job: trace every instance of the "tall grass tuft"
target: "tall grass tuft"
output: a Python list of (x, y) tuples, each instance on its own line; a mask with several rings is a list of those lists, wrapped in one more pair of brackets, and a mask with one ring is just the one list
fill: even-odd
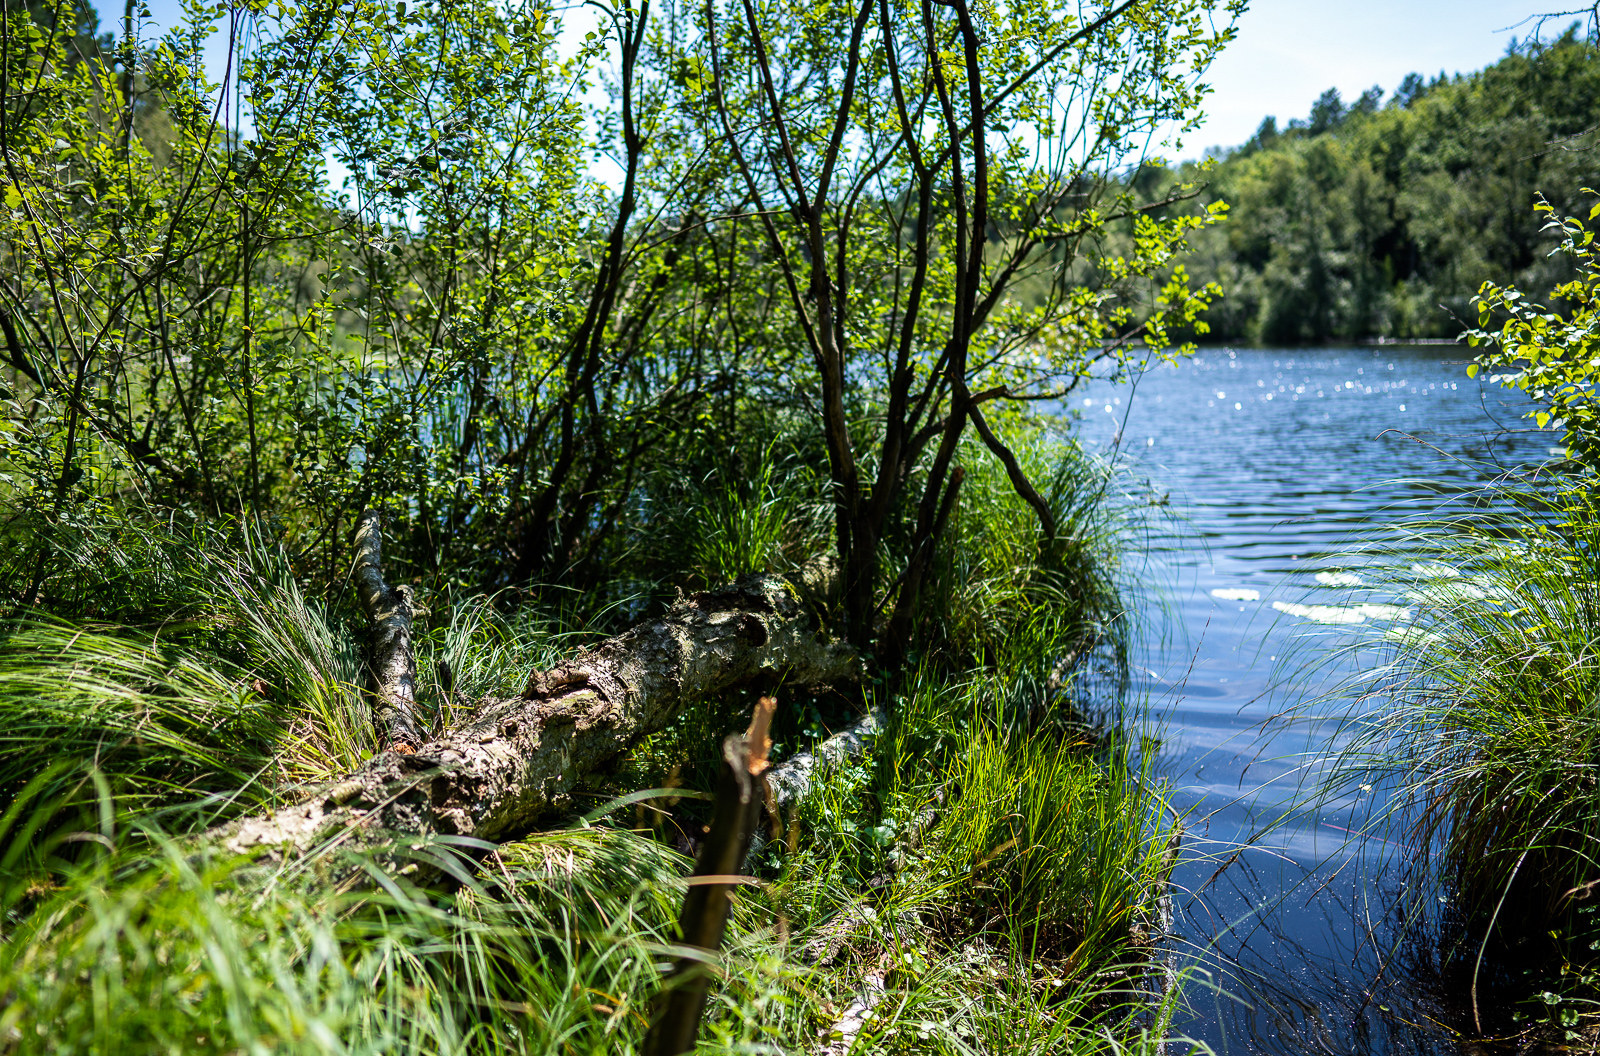
[(745, 445), (706, 451), (696, 464), (662, 470), (648, 484), (651, 507), (645, 533), (639, 542), (640, 565), (651, 577), (668, 585), (692, 589), (716, 588), (753, 573), (792, 571), (832, 547), (827, 532), (831, 526), (822, 480), (802, 450), (806, 440), (802, 425), (779, 415), (758, 431), (776, 434), (763, 446)]
[(0, 1016), (0, 1052), (455, 1053), (626, 1051), (640, 1035), (657, 959), (669, 939), (673, 905), (681, 893), (681, 861), (671, 852), (625, 833), (580, 830), (534, 838), (499, 855), (488, 870), (448, 896), (421, 892), (390, 881), (375, 892), (340, 894), (307, 875), (261, 886), (242, 863), (196, 854), (147, 831), (143, 853), (109, 851), (61, 873), (52, 891), (15, 892), (6, 910), (32, 909), (8, 930), (0, 954), (0, 988), (8, 997)]
[(215, 658), (207, 658), (127, 628), (92, 628), (42, 618), (14, 621), (0, 629), (0, 795), (9, 801), (40, 774), (53, 774), (48, 786), (34, 790), (41, 797), (73, 800), (94, 794), (86, 775), (94, 770), (128, 806), (146, 806), (245, 787), (256, 773), (267, 768), (283, 734), (286, 708), (258, 689), (248, 670)]
[(340, 617), (305, 597), (282, 550), (248, 534), (240, 551), (205, 557), (212, 574), (205, 592), (207, 617), (228, 634), (224, 650), (237, 653), (267, 692), (290, 704), (289, 726), (277, 762), (281, 777), (297, 781), (326, 779), (351, 771), (376, 748), (368, 707), (360, 692), (360, 624)]
[(449, 602), (446, 611), (435, 614), (433, 626), (417, 638), (418, 690), (433, 702), (433, 729), (446, 729), (462, 719), (483, 696), (517, 691), (526, 684), (533, 672), (548, 669), (573, 648), (604, 635), (604, 626), (592, 628), (578, 611), (562, 613), (528, 607), (504, 613), (491, 596), (475, 595)]
[(1041, 613), (1055, 623), (1046, 634), (1066, 644), (1066, 652), (1049, 658), (1053, 665), (1081, 658), (1092, 645), (1123, 662), (1129, 629), (1126, 609), (1118, 585), (1118, 560), (1133, 525), (1130, 510), (1120, 500), (1113, 469), (1072, 441), (1040, 437), (1017, 447), (1018, 460), (1053, 513), (1058, 529), (1054, 539), (1045, 539), (1035, 512), (1016, 494), (1000, 463), (976, 444), (962, 451), (967, 473), (926, 594), (922, 625), (930, 646), (958, 660), (992, 666), (1005, 661), (1006, 654), (1042, 656), (1036, 641), (1018, 642), (1015, 634), (1039, 629)]
[(718, 586), (757, 572), (785, 572), (795, 567), (806, 555), (801, 553), (806, 534), (801, 519), (805, 491), (791, 486), (796, 466), (780, 466), (776, 445), (769, 445), (761, 453), (749, 478), (737, 479), (733, 473), (722, 473), (702, 484), (700, 500), (690, 515), (695, 522), (688, 548), (693, 569), (707, 587)]
[(862, 1027), (855, 1052), (1072, 1052), (1154, 1051), (1176, 996), (1154, 981), (1150, 941), (1159, 926), (1159, 900), (1172, 864), (1164, 790), (1136, 760), (1127, 739), (1091, 730), (1059, 715), (1020, 721), (1011, 670), (954, 682), (930, 660), (904, 685), (868, 760), (827, 771), (787, 821), (794, 845), (777, 860), (772, 893), (818, 967), (823, 984), (844, 989), (875, 972), (887, 980), (884, 1001)]
[[(329, 777), (352, 769), (373, 750), (372, 736), (360, 690), (356, 626), (303, 595), (283, 552), (250, 530), (232, 537), (169, 523), (137, 531), (109, 526), (66, 533), (39, 605), (0, 626), (0, 782), (12, 784), (48, 766), (69, 762), (94, 767), (111, 780), (119, 795), (185, 797), (207, 789), (251, 787), (259, 798), (273, 785)], [(256, 774), (269, 774), (272, 781), (250, 784)]]
[(960, 789), (959, 806), (947, 812), (932, 841), (965, 876), (968, 889), (963, 898), (976, 920), (987, 918), (1025, 940), (1029, 949), (1052, 952), (1069, 968), (1105, 962), (1127, 946), (1131, 936), (1152, 923), (1148, 916), (1166, 878), (1165, 833), (1152, 823), (1164, 801), (1140, 783), (1150, 777), (1134, 768), (1121, 746), (1110, 746), (1111, 762), (1088, 737), (1022, 739), (990, 729), (971, 737), (948, 776)]
[(1401, 790), (1392, 818), (1405, 818), (1407, 842), (1421, 860), (1433, 860), (1478, 932), (1510, 946), (1539, 941), (1551, 931), (1571, 935), (1600, 890), (1600, 512), (1587, 492), (1569, 491), (1557, 496), (1501, 493), (1527, 513), (1512, 523), (1431, 525), (1420, 528), (1411, 561), (1400, 561), (1388, 587), (1405, 593), (1416, 617), (1388, 631), (1394, 659), (1370, 684), (1369, 696), (1383, 705), (1363, 720), (1345, 758), (1345, 772), (1366, 783), (1389, 782)]

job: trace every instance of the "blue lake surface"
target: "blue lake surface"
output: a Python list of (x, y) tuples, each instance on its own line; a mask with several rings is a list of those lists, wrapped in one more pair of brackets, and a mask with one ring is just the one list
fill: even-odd
[(1175, 1030), (1225, 1053), (1448, 1053), (1493, 1051), (1460, 1043), (1471, 1030), (1471, 1009), (1459, 987), (1444, 981), (1425, 931), (1397, 926), (1401, 906), (1415, 905), (1392, 845), (1381, 836), (1353, 841), (1381, 789), (1308, 808), (1307, 803), (1341, 737), (1340, 704), (1315, 702), (1383, 657), (1375, 635), (1394, 612), (1355, 606), (1406, 600), (1370, 596), (1359, 549), (1381, 544), (1402, 521), (1466, 510), (1468, 496), (1509, 467), (1547, 461), (1560, 443), (1559, 432), (1532, 430), (1524, 396), (1466, 376), (1464, 347), (1209, 349), (1180, 364), (1152, 369), (1132, 385), (1094, 385), (1069, 401), (1089, 447), (1115, 456), (1163, 507), (1129, 578), (1147, 584), (1152, 630), (1135, 656), (1134, 689), (1151, 707), (1161, 737), (1160, 769), (1188, 816), (1172, 940), (1179, 963), (1194, 973)]

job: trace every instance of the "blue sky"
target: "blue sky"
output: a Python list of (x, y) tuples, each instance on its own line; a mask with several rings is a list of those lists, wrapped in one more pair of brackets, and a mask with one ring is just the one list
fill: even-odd
[[(1329, 87), (1337, 88), (1348, 102), (1375, 84), (1390, 92), (1413, 70), (1429, 78), (1441, 72), (1470, 72), (1500, 58), (1512, 37), (1528, 33), (1532, 23), (1509, 29), (1537, 12), (1569, 6), (1550, 0), (1345, 0), (1336, 3), (1307, 0), (1254, 0), (1240, 22), (1238, 38), (1213, 66), (1209, 80), (1213, 87), (1206, 124), (1183, 142), (1182, 157), (1197, 157), (1209, 146), (1232, 146), (1247, 140), (1267, 114), (1277, 117), (1281, 124), (1307, 114), (1313, 101)], [(178, 0), (148, 0), (152, 18), (147, 35), (175, 21), (180, 10)], [(120, 23), (122, 4), (99, 3), (103, 27), (111, 30)]]
[[(1208, 79), (1214, 90), (1208, 102), (1206, 124), (1184, 142), (1183, 156), (1194, 157), (1213, 145), (1234, 146), (1249, 138), (1267, 114), (1277, 117), (1280, 125), (1295, 117), (1305, 117), (1315, 99), (1332, 86), (1349, 102), (1376, 83), (1390, 94), (1407, 73), (1415, 71), (1430, 79), (1440, 72), (1469, 72), (1490, 64), (1503, 55), (1513, 35), (1522, 37), (1532, 30), (1532, 22), (1510, 32), (1508, 28), (1541, 11), (1567, 9), (1575, 5), (1542, 0), (1341, 0), (1337, 3), (1302, 0), (1254, 0), (1240, 21), (1238, 37), (1214, 64)], [(1545, 24), (1546, 37), (1559, 30), (1557, 22)]]

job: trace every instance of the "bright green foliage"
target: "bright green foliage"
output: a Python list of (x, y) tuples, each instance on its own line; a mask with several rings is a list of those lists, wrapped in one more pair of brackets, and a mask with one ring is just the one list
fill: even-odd
[[(705, 517), (754, 541), (740, 554), (680, 548), (660, 563), (684, 471), (704, 481), (736, 479), (773, 424), (816, 473), (803, 505), (829, 504), (853, 638), (869, 643), (884, 612), (905, 646), (944, 508), (955, 499), (949, 460), (969, 428), (998, 452), (1036, 399), (1150, 356), (1171, 356), (1217, 290), (1191, 284), (1178, 262), (1190, 238), (1221, 211), (1177, 212), (1181, 188), (1156, 188), (1148, 202), (1115, 174), (1146, 157), (1153, 129), (1193, 127), (1207, 65), (1229, 38), (1237, 0), (1146, 0), (1117, 7), (1068, 0), (1041, 8), (891, 5), (619, 7), (562, 58), (558, 12), (543, 4), (304, 3), (200, 6), (165, 40), (77, 57), (69, 38), (10, 8), (2, 28), (4, 184), (0, 191), (0, 265), (17, 280), (0, 290), (5, 375), (0, 408), (0, 491), (8, 543), (26, 552), (10, 590), (29, 604), (57, 596), (64, 540), (152, 508), (234, 523), (253, 515), (295, 555), (295, 572), (313, 593), (340, 589), (350, 522), (363, 505), (392, 507), (388, 556), (400, 575), (448, 590), (573, 588), (599, 612), (640, 590), (655, 596), (776, 557), (798, 563), (797, 540), (771, 537), (787, 511), (771, 506), (761, 527), (708, 504)], [(200, 45), (212, 31), (227, 33), (233, 60), (217, 86), (202, 83)], [(611, 104), (592, 116), (580, 102), (597, 79)]]
[[(386, 507), (385, 576), (418, 587), (418, 718), (441, 729), (600, 634), (651, 616), (672, 593), (756, 571), (803, 569), (827, 626), (891, 661), (865, 694), (899, 697), (882, 752), (830, 776), (797, 813), (796, 845), (766, 851), (763, 887), (743, 892), (705, 1050), (808, 1049), (860, 987), (865, 962), (807, 963), (795, 953), (858, 906), (883, 902), (860, 946), (892, 973), (869, 1043), (880, 1051), (1103, 1052), (1153, 1048), (1123, 976), (1169, 863), (1159, 794), (1136, 773), (1127, 741), (1062, 718), (1077, 659), (1098, 645), (1115, 661), (1124, 620), (1112, 581), (1105, 474), (1070, 447), (1044, 443), (1035, 401), (1153, 357), (1174, 357), (1216, 289), (1189, 283), (1179, 257), (1222, 210), (1180, 214), (1181, 185), (1138, 195), (1117, 173), (1144, 158), (1153, 132), (1196, 121), (1205, 67), (1228, 40), (1242, 0), (1142, 0), (1129, 4), (621, 4), (578, 42), (546, 3), (200, 3), (166, 40), (77, 53), (70, 18), (47, 24), (11, 4), (0, 29), (0, 537), (0, 785), (12, 800), (0, 826), (0, 1051), (123, 1052), (618, 1052), (641, 1038), (686, 864), (649, 834), (578, 826), (461, 863), (445, 841), (395, 849), (437, 863), (461, 885), (424, 894), (369, 860), (374, 890), (330, 890), (323, 877), (201, 854), (195, 831), (353, 769), (374, 750), (348, 585), (350, 523), (364, 506)], [(583, 795), (710, 782), (706, 759), (742, 704), (732, 696), (689, 711)], [(873, 701), (836, 695), (794, 705), (779, 734), (789, 751)], [(896, 846), (929, 802), (975, 789), (970, 826), (949, 818)], [(226, 32), (233, 56), (220, 84), (205, 84), (198, 57), (211, 31)], [(1003, 794), (1018, 779), (1073, 807), (1068, 817)], [(694, 798), (637, 818), (700, 831)], [(906, 867), (877, 884), (897, 848)]]
[[(476, 449), (485, 424), (540, 415), (521, 400), (547, 383), (552, 299), (566, 293), (575, 222), (596, 204), (572, 163), (582, 117), (568, 94), (597, 44), (566, 65), (553, 60), (555, 23), (539, 12), (456, 5), (437, 18), (386, 4), (275, 6), (271, 13), (197, 7), (189, 24), (142, 53), (139, 77), (120, 79), (97, 61), (67, 63), (62, 39), (46, 39), (25, 16), (9, 13), (4, 34), (6, 178), (0, 224), (5, 266), (16, 278), (0, 308), (10, 375), (0, 436), (0, 485), (37, 560), (18, 593), (28, 598), (44, 586), (54, 532), (102, 515), (112, 495), (133, 487), (155, 502), (209, 515), (240, 509), (271, 515), (293, 538), (320, 540), (330, 579), (352, 505), (403, 494), (446, 547), (476, 508), (506, 504), (505, 466)], [(217, 16), (241, 55), (221, 87), (199, 80), (200, 43)], [(325, 155), (350, 170), (347, 195), (326, 186)], [(516, 38), (515, 57), (479, 43)]]
[[(1554, 207), (1541, 197), (1534, 210), (1548, 218), (1543, 230), (1558, 234), (1561, 240), (1555, 254), (1568, 263), (1571, 275), (1548, 291), (1549, 307), (1530, 301), (1518, 288), (1485, 281), (1477, 296), (1478, 327), (1465, 335), (1472, 346), (1489, 346), (1467, 370), (1474, 375), (1480, 367), (1491, 370), (1491, 379), (1526, 392), (1537, 405), (1528, 414), (1540, 429), (1552, 424), (1564, 427), (1569, 450), (1593, 463), (1600, 455), (1600, 410), (1595, 403), (1595, 387), (1600, 378), (1600, 247), (1594, 246), (1595, 232), (1589, 225), (1600, 212), (1600, 200), (1588, 210), (1587, 218), (1557, 215)], [(1585, 188), (1585, 194), (1600, 199), (1600, 193)]]
[[(1174, 260), (1215, 214), (1183, 215), (1167, 208), (1184, 193), (1143, 203), (1114, 172), (1145, 157), (1151, 133), (1169, 121), (1188, 127), (1205, 89), (1196, 78), (1231, 36), (1236, 4), (1146, 3), (1115, 8), (1075, 2), (1009, 8), (963, 3), (713, 4), (668, 21), (651, 39), (650, 59), (681, 87), (673, 134), (711, 156), (716, 200), (743, 202), (749, 218), (741, 227), (712, 225), (740, 238), (727, 249), (775, 306), (766, 334), (806, 354), (804, 386), (823, 430), (848, 633), (859, 642), (881, 634), (889, 654), (903, 654), (918, 625), (918, 606), (945, 516), (961, 488), (957, 450), (969, 426), (1008, 467), (1008, 477), (1053, 535), (1049, 510), (995, 428), (1019, 401), (1062, 394), (1091, 373), (1114, 373), (1128, 361), (1170, 355), (1168, 331), (1191, 324), (1216, 291), (1192, 288)], [(903, 540), (888, 599), (879, 596), (884, 544)], [(873, 624), (890, 602), (887, 627)], [(1124, 224), (1133, 235), (1109, 243)]]
[[(285, 358), (293, 332), (309, 324), (283, 284), (251, 282), (254, 267), (293, 266), (293, 259), (256, 260), (255, 252), (293, 236), (298, 214), (315, 208), (319, 174), (305, 144), (293, 140), (224, 152), (225, 135), (193, 74), (199, 39), (171, 40), (149, 56), (145, 110), (119, 101), (113, 76), (99, 61), (66, 63), (60, 40), (45, 41), (27, 19), (11, 14), (6, 21), (3, 60), (14, 97), (6, 99), (6, 207), (0, 214), (5, 266), (17, 282), (5, 306), (7, 359), (23, 387), (8, 398), (3, 455), (12, 504), (43, 517), (90, 506), (110, 488), (141, 480), (158, 496), (196, 496), (215, 508), (233, 486), (259, 492), (265, 453), (285, 444), (284, 423), (309, 412), (318, 378)], [(44, 86), (24, 95), (17, 86), (30, 83)]]
[(1454, 337), (1474, 315), (1469, 298), (1485, 280), (1512, 281), (1527, 290), (1559, 281), (1546, 255), (1552, 243), (1525, 223), (1525, 208), (1541, 193), (1563, 214), (1579, 211), (1576, 188), (1593, 180), (1593, 130), (1600, 121), (1600, 67), (1594, 46), (1571, 33), (1550, 43), (1518, 42), (1498, 63), (1472, 74), (1426, 80), (1413, 74), (1385, 101), (1377, 88), (1346, 104), (1330, 91), (1310, 117), (1285, 123), (1268, 117), (1251, 141), (1221, 153), (1210, 173), (1185, 172), (1210, 184), (1202, 200), (1223, 199), (1231, 206), (1229, 224), (1197, 234), (1187, 268), (1197, 280), (1221, 282), (1228, 296), (1208, 313), (1212, 338), (1283, 344), (1375, 337)]

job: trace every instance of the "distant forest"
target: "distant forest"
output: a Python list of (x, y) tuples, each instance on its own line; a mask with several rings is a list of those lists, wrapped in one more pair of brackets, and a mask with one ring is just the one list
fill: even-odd
[(1542, 193), (1562, 216), (1580, 208), (1580, 188), (1600, 182), (1600, 62), (1575, 28), (1553, 42), (1514, 42), (1500, 62), (1476, 73), (1427, 80), (1413, 73), (1386, 99), (1378, 86), (1348, 104), (1332, 88), (1317, 101), (1308, 117), (1280, 126), (1269, 116), (1246, 144), (1216, 156), (1211, 173), (1189, 163), (1181, 174), (1206, 185), (1197, 203), (1227, 202), (1229, 220), (1195, 234), (1188, 269), (1195, 280), (1219, 282), (1226, 296), (1211, 307), (1209, 340), (1291, 344), (1342, 339), (1452, 337), (1477, 321), (1470, 301), (1483, 281), (1513, 282), (1528, 291), (1549, 289), (1563, 262), (1546, 258), (1558, 238), (1542, 232), (1532, 206)]

